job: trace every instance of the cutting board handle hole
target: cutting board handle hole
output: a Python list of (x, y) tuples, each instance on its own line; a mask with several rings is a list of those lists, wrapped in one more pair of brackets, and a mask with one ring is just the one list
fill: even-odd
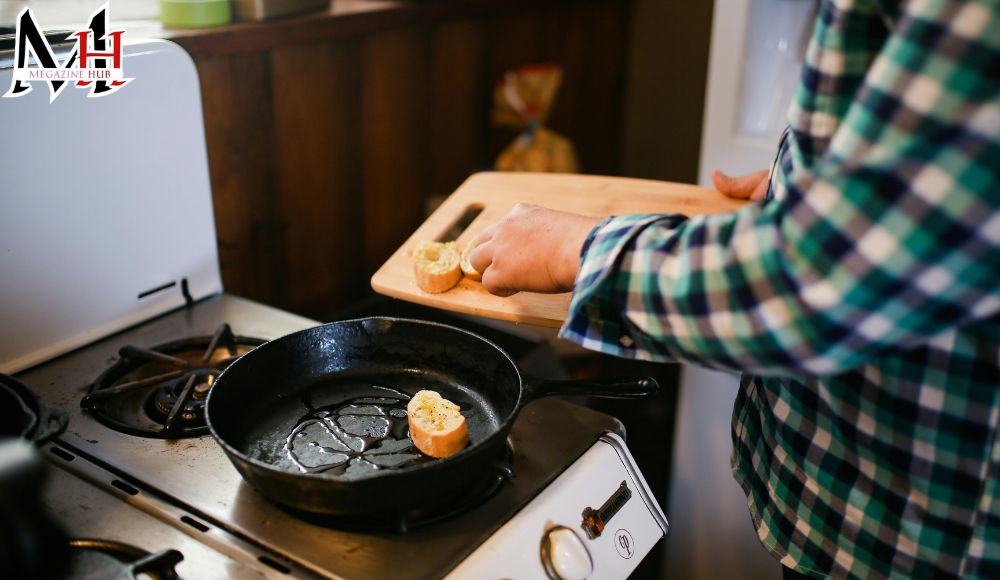
[(459, 238), (483, 211), (484, 207), (483, 203), (474, 203), (467, 206), (463, 213), (440, 235), (435, 241), (442, 242), (455, 240)]

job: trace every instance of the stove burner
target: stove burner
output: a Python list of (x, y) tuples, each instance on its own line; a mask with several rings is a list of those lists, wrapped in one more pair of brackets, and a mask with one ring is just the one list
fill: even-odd
[[(204, 424), (204, 408), (207, 395), (221, 369), (211, 368), (199, 368), (175, 379), (164, 381), (156, 391), (154, 396), (147, 401), (147, 412), (159, 421), (162, 421), (167, 429), (171, 431), (175, 424), (186, 425)], [(179, 400), (183, 402), (178, 405)]]
[(179, 577), (173, 567), (183, 559), (183, 555), (178, 550), (166, 550), (153, 554), (131, 545), (109, 540), (81, 539), (69, 540), (70, 548), (70, 569), (67, 578), (125, 580), (132, 580), (142, 574), (147, 577), (159, 580), (175, 579)]
[(217, 376), (238, 357), (265, 341), (258, 339), (235, 336), (228, 324), (222, 324), (213, 335), (176, 341), (148, 349), (131, 345), (122, 347), (119, 352), (121, 359), (101, 375), (81, 402), (82, 407), (92, 412), (100, 421), (116, 430), (135, 435), (162, 438), (180, 438), (200, 436), (208, 433), (204, 414), (205, 400)]
[(492, 464), (488, 472), (465, 488), (443, 499), (428, 505), (404, 511), (362, 516), (335, 516), (303, 511), (279, 505), (282, 509), (301, 519), (324, 527), (347, 531), (403, 533), (451, 519), (471, 511), (493, 497), (502, 487), (506, 480), (514, 476), (512, 447), (509, 440)]

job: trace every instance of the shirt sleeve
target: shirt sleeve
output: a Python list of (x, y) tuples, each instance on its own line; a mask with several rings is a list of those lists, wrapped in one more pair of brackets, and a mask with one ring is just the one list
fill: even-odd
[[(747, 205), (738, 212), (680, 220), (675, 216), (621, 216), (604, 221), (593, 230), (584, 247), (570, 311), (560, 335), (594, 349), (618, 355), (655, 360), (685, 360), (710, 366), (770, 375), (828, 375), (859, 366), (888, 351), (920, 345), (944, 331), (996, 316), (1000, 310), (1000, 22), (994, 3), (926, 0), (907, 2), (899, 20), (893, 24), (824, 152), (813, 160), (803, 155), (794, 131), (786, 143), (788, 157), (798, 162), (779, 163), (771, 179), (779, 194), (767, 202)], [(819, 51), (807, 61), (807, 67), (835, 67), (836, 58)]]

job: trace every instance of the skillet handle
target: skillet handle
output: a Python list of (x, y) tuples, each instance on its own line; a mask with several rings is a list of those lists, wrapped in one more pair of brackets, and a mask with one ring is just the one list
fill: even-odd
[(632, 376), (628, 377), (598, 377), (580, 380), (548, 381), (526, 381), (524, 385), (525, 402), (548, 396), (587, 396), (624, 399), (639, 399), (655, 394), (658, 389), (658, 384), (653, 378), (646, 376)]

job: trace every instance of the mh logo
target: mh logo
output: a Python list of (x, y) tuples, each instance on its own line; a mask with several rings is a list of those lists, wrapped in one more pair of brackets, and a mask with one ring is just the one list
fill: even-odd
[[(70, 82), (78, 88), (91, 88), (88, 97), (105, 96), (116, 92), (133, 79), (124, 77), (122, 43), (125, 30), (108, 30), (108, 4), (105, 4), (89, 17), (88, 27), (71, 35), (76, 37), (76, 44), (60, 65), (51, 46), (43, 34), (30, 8), (26, 7), (17, 16), (14, 67), (11, 85), (4, 98), (20, 97), (30, 93), (34, 82), (48, 82), (50, 103), (54, 101)], [(37, 66), (29, 66), (29, 56), (33, 56)]]

